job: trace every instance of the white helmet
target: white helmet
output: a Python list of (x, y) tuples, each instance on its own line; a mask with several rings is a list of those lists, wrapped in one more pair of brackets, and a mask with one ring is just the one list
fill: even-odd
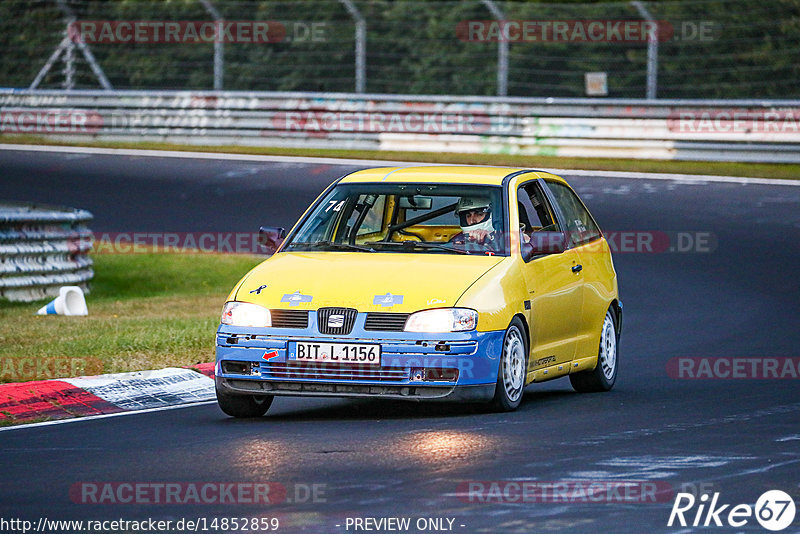
[[(488, 197), (476, 196), (464, 196), (460, 198), (455, 211), (460, 220), (460, 224), (464, 232), (469, 232), (477, 230), (485, 230), (492, 233), (494, 230), (492, 222), (491, 207), (491, 202)], [(468, 225), (466, 219), (466, 212), (474, 210), (481, 210), (489, 215), (480, 222), (472, 225)]]

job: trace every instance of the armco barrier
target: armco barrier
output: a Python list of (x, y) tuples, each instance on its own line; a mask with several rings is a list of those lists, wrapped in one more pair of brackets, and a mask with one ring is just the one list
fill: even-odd
[(89, 211), (41, 205), (2, 203), (0, 207), (0, 298), (16, 301), (32, 301), (58, 294), (59, 287), (66, 285), (77, 285), (88, 291), (87, 283), (93, 277), (92, 260), (87, 256), (92, 246), (92, 234), (85, 224), (93, 218)]
[(651, 100), (516, 98), (299, 93), (135, 91), (98, 91), (0, 90), (0, 132), (10, 134), (41, 134), (60, 139), (82, 139), (156, 141), (196, 144), (230, 144), (260, 146), (516, 154), (581, 157), (614, 157), (711, 161), (800, 162), (800, 100)]

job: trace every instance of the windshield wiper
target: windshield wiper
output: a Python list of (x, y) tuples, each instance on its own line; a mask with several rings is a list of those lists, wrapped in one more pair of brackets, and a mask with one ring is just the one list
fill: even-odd
[(410, 241), (398, 242), (393, 242), (379, 241), (377, 242), (370, 242), (364, 243), (370, 245), (383, 245), (398, 246), (404, 248), (413, 248), (434, 249), (460, 254), (470, 254), (468, 251), (437, 244), (425, 242)]
[(300, 246), (304, 246), (310, 248), (331, 248), (341, 250), (355, 250), (365, 252), (377, 252), (374, 248), (351, 244), (326, 241), (317, 241), (315, 242), (303, 242), (291, 243), (289, 247)]

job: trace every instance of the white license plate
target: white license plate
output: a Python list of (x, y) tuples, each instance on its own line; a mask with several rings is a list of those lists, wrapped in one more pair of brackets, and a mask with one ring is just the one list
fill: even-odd
[(330, 363), (372, 365), (380, 365), (380, 345), (359, 344), (325, 343), (296, 342), (293, 351), (296, 361), (306, 361)]

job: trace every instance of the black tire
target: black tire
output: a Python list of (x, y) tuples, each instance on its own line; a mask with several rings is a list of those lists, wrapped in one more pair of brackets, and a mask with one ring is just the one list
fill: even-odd
[(598, 349), (598, 360), (595, 369), (569, 375), (571, 384), (574, 390), (578, 392), (602, 392), (611, 390), (616, 382), (618, 367), (618, 344), (619, 340), (613, 313), (610, 308), (606, 313), (601, 330), (600, 343)]
[(227, 415), (238, 418), (248, 418), (261, 417), (267, 412), (273, 401), (273, 396), (235, 395), (226, 394), (217, 389), (216, 395), (220, 409)]
[(498, 379), (493, 400), (491, 402), (492, 409), (501, 412), (509, 412), (517, 409), (522, 400), (527, 372), (528, 346), (523, 323), (519, 318), (515, 317), (510, 324), (505, 333), (498, 369)]

